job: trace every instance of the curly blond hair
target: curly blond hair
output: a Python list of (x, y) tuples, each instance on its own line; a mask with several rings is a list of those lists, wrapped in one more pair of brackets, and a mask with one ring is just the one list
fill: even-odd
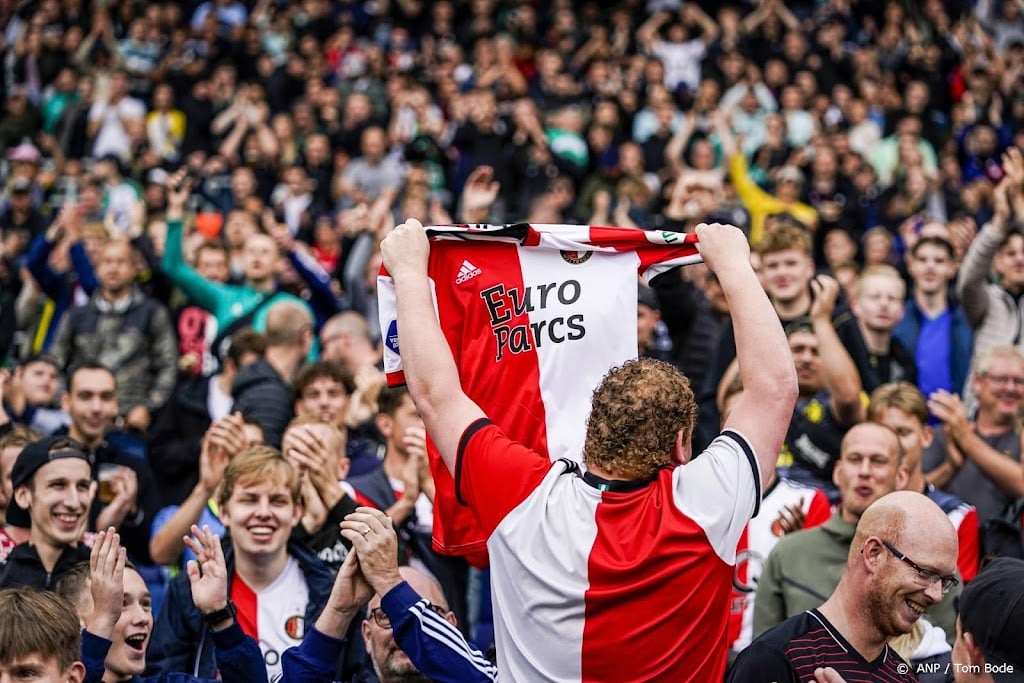
[(684, 438), (688, 438), (696, 418), (696, 404), (689, 380), (673, 366), (665, 362), (647, 358), (642, 358), (629, 361), (609, 371), (593, 394), (591, 413), (588, 420), (583, 456), (587, 466), (596, 466), (617, 477), (632, 479), (650, 476), (660, 469), (672, 463), (672, 453), (679, 431), (684, 430)]

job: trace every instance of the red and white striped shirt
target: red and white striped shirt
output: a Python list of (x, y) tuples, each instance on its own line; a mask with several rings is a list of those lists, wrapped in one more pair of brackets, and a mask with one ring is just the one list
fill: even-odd
[(631, 491), (601, 491), (576, 474), (575, 464), (564, 460), (551, 465), (547, 458), (513, 441), (486, 419), (471, 424), (461, 439), (456, 471), (459, 496), (471, 507), (489, 541), (498, 667), (503, 677), (513, 681), (618, 682), (632, 680), (706, 683), (724, 679), (727, 644), (727, 604), (732, 585), (737, 542), (760, 500), (758, 463), (746, 437), (733, 430), (724, 431), (700, 456), (681, 466), (663, 469), (652, 483)]

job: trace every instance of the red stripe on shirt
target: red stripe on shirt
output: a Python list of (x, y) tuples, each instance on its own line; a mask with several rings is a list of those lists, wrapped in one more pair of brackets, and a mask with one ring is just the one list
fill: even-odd
[(237, 609), (236, 620), (245, 634), (259, 642), (258, 623), (258, 596), (237, 574), (232, 579), (230, 591), (230, 597)]

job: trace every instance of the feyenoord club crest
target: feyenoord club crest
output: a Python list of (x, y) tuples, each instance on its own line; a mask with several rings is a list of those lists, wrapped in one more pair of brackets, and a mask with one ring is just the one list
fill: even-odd
[(305, 637), (305, 620), (303, 615), (296, 615), (287, 619), (284, 627), (285, 631), (290, 638), (300, 641)]
[(593, 251), (573, 251), (561, 250), (560, 253), (563, 260), (570, 264), (576, 265), (584, 263), (591, 258)]

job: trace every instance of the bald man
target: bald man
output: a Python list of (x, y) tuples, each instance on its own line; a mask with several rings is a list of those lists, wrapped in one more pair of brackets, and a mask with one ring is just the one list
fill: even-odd
[(479, 652), (471, 648), (456, 627), (456, 620), (437, 582), (423, 574), (408, 567), (398, 568), (397, 536), (390, 519), (380, 510), (361, 506), (341, 524), (341, 533), (352, 545), (353, 551), (348, 554), (338, 574), (329, 602), (302, 644), (286, 651), (282, 659), (284, 682), (327, 683), (333, 680), (334, 665), (345, 643), (344, 638), (349, 626), (368, 600), (367, 616), (362, 624), (362, 631), (373, 672), (366, 680), (373, 680), (372, 675), (381, 683), (481, 683), (497, 681), (497, 668)]
[(917, 681), (910, 667), (889, 645), (889, 640), (910, 632), (926, 609), (941, 602), (945, 594), (959, 583), (956, 575), (958, 544), (956, 532), (945, 513), (923, 494), (900, 490), (877, 499), (861, 516), (847, 558), (845, 570), (834, 592), (820, 607), (794, 616), (760, 636), (741, 654), (731, 672), (729, 681), (752, 683), (773, 681), (798, 683), (815, 678), (816, 670), (829, 666), (847, 680)]
[(273, 304), (267, 312), (265, 337), (266, 349), (263, 358), (245, 367), (235, 379), (232, 390), (234, 401), (232, 412), (241, 412), (244, 417), (255, 419), (262, 426), (266, 444), (280, 448), (283, 431), (293, 416), (293, 401), (291, 383), (297, 371), (310, 352), (314, 337), (314, 321), (309, 309), (302, 304), (284, 300)]
[[(835, 589), (843, 575), (858, 523), (867, 509), (884, 496), (907, 486), (908, 474), (899, 437), (893, 429), (880, 423), (866, 422), (852, 427), (844, 437), (840, 449), (840, 458), (834, 466), (833, 481), (840, 490), (840, 504), (829, 520), (816, 528), (788, 534), (779, 541), (764, 564), (757, 589), (753, 625), (754, 637), (787, 619), (821, 605)], [(952, 646), (955, 632), (955, 599), (960, 591), (954, 590), (942, 603), (929, 610), (928, 619), (944, 630), (947, 643)]]

